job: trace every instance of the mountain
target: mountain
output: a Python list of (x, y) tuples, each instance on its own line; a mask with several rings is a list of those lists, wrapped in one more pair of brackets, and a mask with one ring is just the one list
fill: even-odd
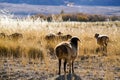
[(44, 14), (48, 15), (49, 14), (58, 14), (62, 12), (60, 11), (64, 11), (64, 13), (81, 13), (94, 14), (107, 15), (111, 16), (112, 15), (120, 15), (120, 6), (72, 6), (72, 7), (61, 5), (61, 6), (41, 5), (36, 5), (26, 4), (22, 4), (6, 3), (0, 3), (0, 14), (6, 15), (7, 13), (7, 15), (11, 14), (16, 17), (24, 17), (29, 15)]
[(91, 5), (104, 6), (120, 6), (120, 0), (0, 0), (0, 3), (10, 3), (21, 4), (22, 3), (36, 5), (65, 5), (69, 3), (72, 3), (76, 5), (89, 5), (93, 6)]

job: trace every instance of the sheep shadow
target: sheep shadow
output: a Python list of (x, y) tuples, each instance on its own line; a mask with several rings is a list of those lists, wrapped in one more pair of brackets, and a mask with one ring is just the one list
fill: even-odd
[(83, 80), (79, 77), (81, 76), (77, 76), (79, 75), (69, 73), (69, 75), (68, 73), (65, 77), (65, 75), (61, 75), (56, 78), (55, 80)]

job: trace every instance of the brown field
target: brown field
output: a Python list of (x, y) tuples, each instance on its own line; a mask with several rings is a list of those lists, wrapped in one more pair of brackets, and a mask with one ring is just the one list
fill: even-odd
[[(68, 80), (120, 80), (120, 21), (112, 22), (50, 22), (38, 20), (26, 19), (18, 19), (1, 18), (0, 21), (0, 33), (6, 33), (6, 38), (0, 37), (0, 80), (62, 80), (64, 79), (63, 70), (62, 71), (62, 75), (58, 76), (57, 74), (58, 70), (58, 61), (54, 54), (54, 50), (55, 46), (62, 41), (58, 39), (50, 41), (45, 40), (45, 35), (51, 33), (56, 33), (60, 31), (64, 34), (70, 34), (73, 36), (77, 36), (81, 39), (81, 43), (79, 43), (79, 49), (78, 56), (74, 64), (75, 71), (75, 75), (68, 74), (67, 76)], [(109, 36), (110, 40), (110, 41), (108, 45), (108, 52), (104, 54), (101, 52), (95, 52), (98, 47), (98, 46), (94, 37), (94, 33), (104, 34)], [(23, 38), (17, 39), (9, 39), (9, 35), (13, 34), (14, 33), (21, 33), (23, 36)]]

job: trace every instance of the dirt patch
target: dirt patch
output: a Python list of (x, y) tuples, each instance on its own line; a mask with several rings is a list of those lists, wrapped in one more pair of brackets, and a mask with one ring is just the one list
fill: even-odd
[(22, 59), (0, 59), (1, 63), (0, 68), (0, 80), (64, 80), (66, 78), (68, 80), (120, 80), (120, 66), (119, 61), (120, 59), (116, 58), (112, 59), (112, 60), (108, 58), (110, 57), (104, 56), (99, 56), (95, 55), (97, 56), (88, 56), (85, 58), (83, 58), (87, 56), (83, 56), (78, 57), (74, 64), (75, 72), (75, 74), (72, 74), (68, 73), (65, 77), (63, 70), (63, 66), (62, 69), (62, 73), (59, 77), (59, 75), (57, 75), (58, 69), (58, 63), (57, 59), (52, 59), (48, 60), (48, 63), (50, 64), (46, 64), (43, 60), (43, 62), (37, 61), (32, 61), (26, 60), (26, 61)]

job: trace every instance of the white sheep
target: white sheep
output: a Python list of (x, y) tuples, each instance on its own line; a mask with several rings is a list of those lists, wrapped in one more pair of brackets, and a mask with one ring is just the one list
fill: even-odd
[(71, 72), (71, 64), (72, 66), (72, 73), (74, 73), (74, 70), (73, 65), (75, 58), (76, 60), (78, 49), (78, 41), (80, 41), (78, 37), (73, 37), (69, 40), (71, 41), (62, 42), (55, 47), (55, 52), (57, 57), (59, 61), (59, 73), (58, 73), (60, 76), (61, 72), (61, 61), (63, 58), (64, 62), (64, 72), (66, 75), (66, 64), (69, 63), (69, 72)]
[(96, 38), (97, 42), (97, 43), (100, 47), (102, 51), (106, 51), (107, 53), (107, 46), (109, 41), (109, 37), (106, 35), (99, 35), (97, 32), (94, 37)]

